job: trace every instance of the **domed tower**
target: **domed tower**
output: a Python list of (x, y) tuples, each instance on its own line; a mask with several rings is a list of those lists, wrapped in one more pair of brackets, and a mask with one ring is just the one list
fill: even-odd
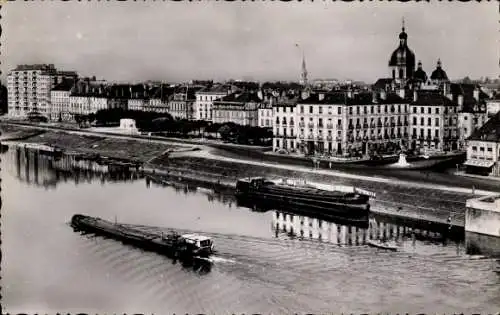
[(422, 63), (420, 60), (418, 63), (417, 69), (414, 74), (413, 78), (416, 85), (417, 86), (419, 87), (426, 83), (428, 78), (426, 73), (422, 68)]
[(401, 85), (405, 85), (405, 84), (409, 79), (413, 78), (415, 69), (415, 57), (414, 53), (410, 50), (407, 44), (408, 35), (405, 31), (404, 19), (403, 21), (402, 31), (399, 35), (399, 47), (393, 52), (389, 61), (389, 67), (391, 74), (391, 78), (395, 80), (395, 82)]
[(430, 78), (433, 83), (437, 84), (446, 82), (450, 82), (446, 73), (442, 68), (441, 60), (439, 59), (438, 59), (436, 68), (432, 73)]

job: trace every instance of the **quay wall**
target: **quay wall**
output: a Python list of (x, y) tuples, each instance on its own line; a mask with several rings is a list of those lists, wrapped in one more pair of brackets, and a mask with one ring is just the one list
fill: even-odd
[(466, 204), (465, 228), (468, 233), (469, 232), (487, 235), (500, 238), (500, 196), (496, 197), (491, 197), (468, 200)]
[(467, 253), (471, 255), (482, 255), (492, 257), (500, 257), (500, 237), (498, 237), (482, 234), (466, 231), (465, 234), (465, 244)]
[(489, 196), (467, 200), (466, 204), (465, 227), (465, 236), (467, 252), (471, 254), (475, 254), (500, 257), (500, 195), (498, 196)]

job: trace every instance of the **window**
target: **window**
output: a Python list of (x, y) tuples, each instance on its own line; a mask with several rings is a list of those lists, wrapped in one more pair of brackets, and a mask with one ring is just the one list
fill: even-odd
[(435, 126), (439, 126), (439, 118), (435, 118)]
[(437, 128), (435, 131), (435, 137), (438, 138), (439, 136), (439, 131)]
[(431, 126), (432, 125), (431, 120), (431, 118), (428, 118), (428, 126)]
[(302, 104), (300, 107), (300, 113), (303, 114), (304, 112), (304, 107)]
[(487, 150), (488, 152), (492, 152), (492, 148), (490, 147), (488, 147)]
[(323, 113), (322, 108), (322, 106), (319, 106), (319, 114), (322, 114)]
[(435, 113), (438, 114), (440, 113), (439, 107), (438, 106), (435, 110)]
[(417, 108), (415, 107), (413, 107), (413, 113), (417, 114), (415, 113), (417, 113)]
[(313, 114), (313, 106), (309, 106), (309, 113), (312, 114)]
[(342, 120), (340, 119), (338, 119), (338, 125), (341, 126), (342, 124)]
[(415, 137), (417, 133), (416, 128), (413, 128), (413, 134)]
[(421, 117), (420, 125), (422, 125), (423, 127), (424, 123), (424, 119), (425, 118)]
[(432, 108), (430, 107), (428, 107), (428, 114), (431, 114), (432, 112)]
[(422, 110), (420, 111), (423, 115), (424, 111), (424, 107), (419, 108)]
[(353, 114), (353, 110), (352, 107), (349, 107), (349, 115), (352, 115)]
[(338, 115), (341, 115), (342, 111), (342, 109), (339, 105), (338, 110)]
[(468, 120), (468, 116), (464, 116), (464, 120), (467, 121)]
[(356, 111), (357, 115), (360, 115), (360, 107), (358, 106), (356, 106)]
[(480, 147), (480, 151), (482, 152), (486, 151), (484, 149), (484, 147)]
[(413, 117), (413, 125), (417, 125), (417, 117)]

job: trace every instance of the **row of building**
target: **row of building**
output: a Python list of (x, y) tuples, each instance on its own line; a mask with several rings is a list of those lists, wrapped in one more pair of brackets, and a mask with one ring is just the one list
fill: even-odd
[(214, 84), (210, 82), (194, 82), (190, 84), (175, 85), (159, 83), (129, 84), (111, 84), (91, 78), (79, 78), (75, 72), (59, 71), (52, 65), (21, 65), (9, 73), (7, 82), (9, 115), (13, 117), (24, 117), (31, 112), (37, 112), (52, 120), (72, 120), (78, 115), (88, 115), (102, 109), (120, 108), (134, 110), (167, 113), (178, 119), (203, 120), (218, 123), (232, 122), (236, 124), (272, 128), (274, 136), (273, 147), (275, 151), (322, 155), (351, 156), (389, 152), (401, 147), (418, 150), (443, 151), (466, 150), (467, 140), (486, 123), (491, 116), (500, 110), (500, 100), (475, 84), (451, 83), (439, 59), (433, 72), (428, 76), (408, 45), (408, 36), (403, 25), (399, 38), (399, 45), (390, 56), (388, 64), (389, 77), (380, 79), (369, 88), (362, 84), (330, 82), (324, 82), (320, 86), (308, 83), (305, 59), (302, 64), (301, 84), (263, 84), (236, 82)]

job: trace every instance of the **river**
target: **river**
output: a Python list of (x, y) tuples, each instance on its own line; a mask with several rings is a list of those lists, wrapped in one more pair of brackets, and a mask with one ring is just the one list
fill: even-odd
[[(1, 155), (2, 215), (2, 304), (4, 312), (47, 313), (63, 312), (114, 313), (231, 313), (376, 312), (404, 313), (419, 312), (494, 312), (500, 309), (500, 277), (494, 270), (500, 266), (496, 259), (467, 255), (462, 240), (452, 240), (444, 242), (435, 231), (419, 231), (408, 236), (404, 227), (371, 218), (369, 227), (350, 226), (328, 221), (287, 214), (282, 211), (256, 212), (237, 205), (230, 196), (215, 195), (208, 191), (163, 186), (150, 183), (136, 174), (118, 173), (92, 165), (92, 170), (76, 170), (77, 166), (89, 168), (89, 163), (63, 158), (57, 162), (51, 157), (12, 147)], [(112, 240), (76, 233), (67, 224), (74, 213), (87, 214), (155, 230), (170, 228), (196, 231), (213, 237), (217, 250), (210, 273), (179, 265), (160, 255), (141, 251)], [(366, 246), (366, 239), (381, 237), (395, 238), (399, 242), (400, 252), (389, 252)], [(289, 228), (298, 224), (302, 232), (294, 232)]]

